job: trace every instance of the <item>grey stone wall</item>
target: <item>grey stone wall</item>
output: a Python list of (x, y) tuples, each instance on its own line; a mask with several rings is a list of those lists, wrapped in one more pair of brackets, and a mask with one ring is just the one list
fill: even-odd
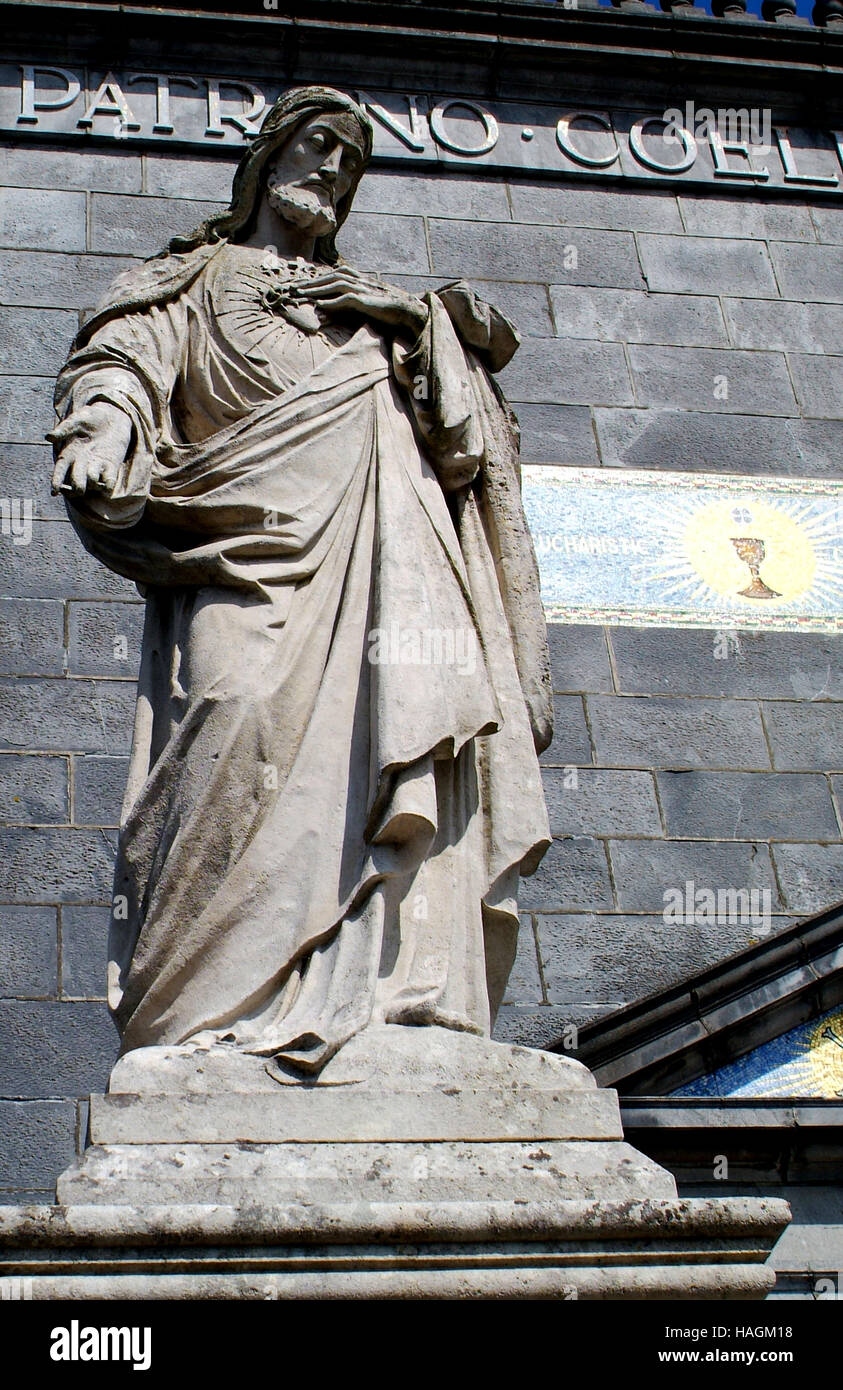
[[(0, 1197), (47, 1195), (84, 1131), (83, 1096), (104, 1085), (116, 1041), (102, 998), (110, 877), (130, 729), (143, 608), (132, 586), (100, 568), (82, 549), (48, 487), (52, 384), (76, 327), (115, 274), (227, 201), (232, 164), (224, 158), (21, 146), (0, 153), (0, 440), (3, 498), (34, 498), (36, 514), (30, 545), (0, 534)], [(843, 207), (738, 195), (679, 196), (658, 186), (651, 191), (378, 170), (367, 176), (340, 245), (349, 259), (417, 288), (465, 275), (517, 322), (525, 342), (500, 381), (521, 418), (526, 462), (824, 477), (840, 475), (843, 437)], [(550, 630), (558, 724), (553, 746), (543, 758), (554, 843), (538, 875), (524, 884), (521, 948), (497, 1035), (538, 1044), (750, 943), (752, 927), (668, 927), (661, 918), (664, 889), (691, 880), (704, 887), (769, 887), (776, 929), (841, 897), (843, 780), (841, 639), (807, 634), (744, 633), (720, 651), (713, 632), (554, 625)], [(728, 375), (728, 401), (714, 396), (714, 377)]]

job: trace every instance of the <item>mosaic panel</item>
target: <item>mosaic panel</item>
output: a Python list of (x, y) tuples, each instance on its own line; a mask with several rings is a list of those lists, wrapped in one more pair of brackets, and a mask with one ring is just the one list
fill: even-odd
[(762, 1097), (822, 1097), (836, 1099), (843, 1097), (843, 1010), (839, 1007), (820, 1018), (801, 1025), (759, 1047), (732, 1063), (675, 1091), (677, 1097), (722, 1097), (731, 1096)]
[(549, 621), (793, 631), (840, 631), (843, 621), (843, 483), (836, 481), (624, 470), (584, 469), (532, 464), (523, 468), (524, 502), (538, 557), (545, 610)]

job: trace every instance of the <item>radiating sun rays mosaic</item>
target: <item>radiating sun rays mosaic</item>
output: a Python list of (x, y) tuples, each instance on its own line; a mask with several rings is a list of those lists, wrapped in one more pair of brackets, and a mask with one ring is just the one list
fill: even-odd
[(809, 1021), (764, 1044), (726, 1066), (679, 1089), (674, 1094), (681, 1097), (730, 1096), (772, 1097), (821, 1097), (835, 1099), (843, 1098), (843, 1010), (839, 1007), (821, 1018)]
[(545, 610), (549, 621), (607, 622), (643, 626), (692, 626), (779, 630), (840, 631), (843, 626), (843, 482), (711, 474), (664, 473), (647, 470), (581, 469), (532, 464), (523, 468), (524, 502), (538, 557)]

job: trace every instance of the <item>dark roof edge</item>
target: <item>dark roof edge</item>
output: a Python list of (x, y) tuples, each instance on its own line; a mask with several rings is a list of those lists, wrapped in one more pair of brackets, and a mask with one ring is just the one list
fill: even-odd
[(211, 27), (236, 25), (258, 37), (283, 29), (303, 32), (323, 29), (334, 34), (337, 29), (412, 38), (443, 39), (454, 45), (476, 42), (499, 45), (529, 43), (565, 51), (569, 46), (592, 43), (605, 49), (620, 48), (624, 56), (673, 57), (697, 55), (711, 58), (722, 44), (724, 53), (743, 54), (755, 46), (786, 67), (789, 57), (822, 68), (826, 57), (836, 70), (843, 56), (843, 25), (822, 26), (805, 21), (778, 23), (749, 12), (739, 19), (690, 10), (683, 6), (667, 12), (654, 5), (637, 10), (584, 2), (569, 9), (560, 4), (526, 4), (513, 1), (463, 0), (452, 6), (441, 0), (391, 0), (313, 0), (295, 5), (279, 0), (278, 10), (266, 10), (259, 0), (212, 0), (207, 7), (193, 6), (183, 0), (165, 0), (158, 4), (128, 3), (119, 0), (0, 0), (4, 14), (32, 18), (41, 10), (86, 20), (113, 15), (123, 23), (147, 18), (157, 22), (195, 20)]
[(620, 1103), (624, 1130), (655, 1127), (660, 1129), (705, 1130), (713, 1127), (749, 1130), (825, 1128), (839, 1130), (839, 1138), (843, 1143), (843, 1100), (808, 1097), (665, 1097), (629, 1096)]
[(621, 1099), (621, 1117), (626, 1138), (634, 1147), (673, 1173), (680, 1184), (680, 1195), (689, 1183), (695, 1193), (715, 1193), (729, 1182), (734, 1193), (745, 1184), (763, 1184), (764, 1192), (774, 1192), (779, 1184), (838, 1186), (843, 1179), (843, 1100), (786, 1097), (666, 1098), (641, 1096)]

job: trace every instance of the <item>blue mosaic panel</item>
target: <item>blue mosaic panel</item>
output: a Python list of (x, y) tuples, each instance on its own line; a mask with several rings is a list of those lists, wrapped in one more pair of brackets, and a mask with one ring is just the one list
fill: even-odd
[(778, 630), (840, 631), (843, 624), (843, 483), (836, 481), (657, 472), (646, 470), (584, 469), (531, 465), (523, 468), (524, 503), (539, 562), (543, 600), (548, 621)]
[(821, 1097), (839, 1099), (843, 1094), (843, 1009), (838, 1008), (820, 1018), (801, 1025), (759, 1047), (732, 1063), (675, 1091), (677, 1097)]

